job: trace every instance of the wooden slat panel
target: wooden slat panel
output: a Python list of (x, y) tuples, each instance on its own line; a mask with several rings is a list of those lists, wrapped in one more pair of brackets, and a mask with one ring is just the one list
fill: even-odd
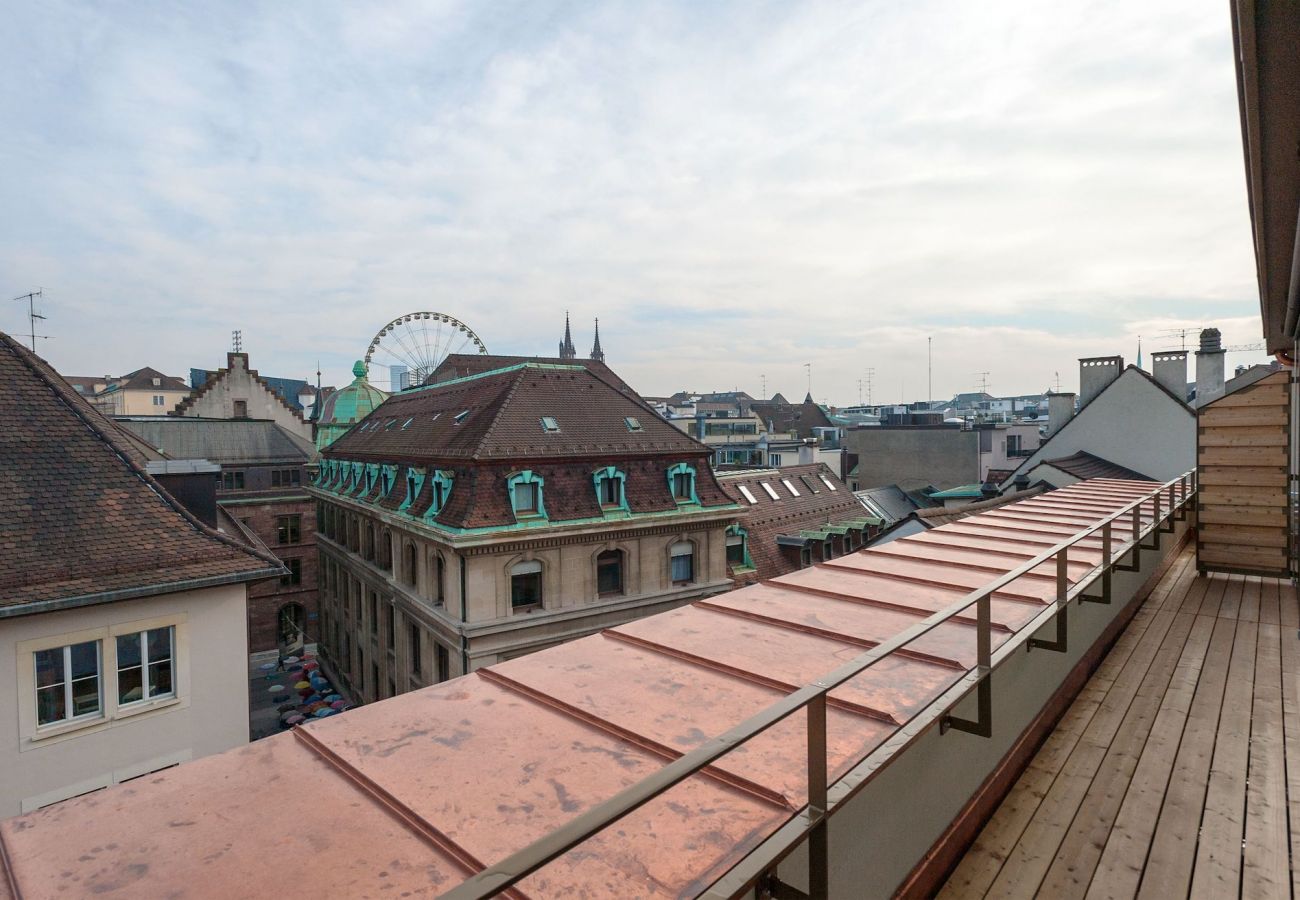
[(1201, 428), (1199, 439), (1201, 448), (1214, 447), (1246, 447), (1285, 446), (1287, 442), (1286, 428), (1274, 426), (1266, 427), (1253, 427)]
[(1198, 414), (1199, 424), (1204, 427), (1242, 427), (1276, 425), (1286, 425), (1286, 412), (1284, 406), (1272, 407), (1261, 407), (1255, 406), (1247, 407), (1221, 408), (1211, 405)]
[(1262, 383), (1225, 396), (1218, 399), (1205, 409), (1222, 409), (1244, 407), (1263, 407), (1277, 405), (1286, 406), (1286, 387), (1282, 384), (1262, 385)]
[(1270, 527), (1255, 527), (1235, 525), (1205, 524), (1200, 526), (1198, 534), (1203, 545), (1216, 544), (1247, 544), (1252, 546), (1285, 548), (1287, 544), (1287, 535), (1285, 529)]
[(1205, 505), (1198, 511), (1198, 522), (1212, 524), (1286, 527), (1286, 509), (1240, 508), (1242, 507)]
[(1287, 462), (1287, 452), (1285, 447), (1250, 448), (1244, 451), (1240, 448), (1212, 447), (1201, 449), (1198, 454), (1198, 464), (1204, 466), (1232, 466), (1237, 465), (1253, 467), (1266, 466), (1285, 466)]
[(1198, 481), (1202, 487), (1239, 485), (1248, 486), (1269, 486), (1285, 489), (1287, 482), (1286, 470), (1281, 467), (1225, 466), (1207, 466), (1198, 473)]
[(1199, 498), (1201, 503), (1212, 505), (1243, 506), (1285, 509), (1286, 502), (1285, 488), (1250, 486), (1209, 486), (1201, 489)]
[(1257, 570), (1272, 573), (1285, 574), (1287, 563), (1286, 555), (1282, 551), (1208, 544), (1200, 546), (1199, 555), (1202, 564), (1229, 568)]

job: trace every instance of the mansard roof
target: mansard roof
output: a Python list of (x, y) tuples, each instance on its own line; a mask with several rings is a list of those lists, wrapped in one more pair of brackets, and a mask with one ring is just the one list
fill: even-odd
[[(492, 371), (394, 394), (360, 424), (329, 446), (325, 456), (372, 462), (507, 461), (663, 456), (694, 457), (706, 455), (709, 449), (668, 423), (635, 395), (629, 395), (585, 365), (559, 365), (525, 362)], [(553, 421), (554, 428), (543, 426), (543, 417)]]

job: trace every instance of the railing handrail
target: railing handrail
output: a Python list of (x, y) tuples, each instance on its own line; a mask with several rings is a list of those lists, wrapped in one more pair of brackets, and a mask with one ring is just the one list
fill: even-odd
[[(980, 648), (978, 663), (965, 673), (988, 677), (988, 602), (994, 593), (1121, 518), (1149, 502), (1155, 502), (1154, 528), (1160, 525), (1160, 495), (1168, 490), (1172, 502), (1175, 485), (1182, 488), (1181, 496), (1169, 505), (1166, 515), (1172, 515), (1195, 490), (1195, 468), (1131, 501), (1104, 518), (1048, 548), (1022, 564), (830, 672), (796, 690), (718, 736), (711, 739), (502, 860), (490, 865), (442, 895), (447, 900), (477, 900), (495, 896), (704, 768), (726, 754), (818, 700), (883, 659), (949, 621), (975, 603), (983, 602), (977, 635)], [(1104, 553), (1100, 565), (1075, 581), (1076, 586), (1092, 580), (1129, 549), (1128, 543)], [(1139, 515), (1134, 518), (1134, 532), (1130, 544), (1137, 547), (1143, 535), (1138, 534)]]

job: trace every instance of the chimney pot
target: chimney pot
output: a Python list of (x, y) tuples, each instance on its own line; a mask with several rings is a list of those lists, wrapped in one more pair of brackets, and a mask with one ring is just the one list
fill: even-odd
[(1125, 366), (1122, 356), (1108, 356), (1110, 357), (1080, 358), (1080, 380), (1079, 403), (1080, 409), (1088, 404), (1119, 376)]
[(1157, 352), (1152, 354), (1152, 370), (1153, 376), (1157, 382), (1165, 387), (1181, 400), (1185, 401), (1187, 394), (1187, 350)]
[(1225, 363), (1226, 351), (1222, 349), (1221, 334), (1218, 328), (1207, 328), (1202, 331), (1200, 337), (1200, 348), (1196, 354), (1196, 395), (1195, 406), (1200, 407), (1222, 396), (1225, 391)]

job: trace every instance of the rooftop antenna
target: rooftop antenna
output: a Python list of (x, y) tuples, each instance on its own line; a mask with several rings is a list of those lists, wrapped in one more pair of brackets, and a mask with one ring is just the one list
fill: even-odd
[(863, 390), (864, 380), (860, 378), (857, 383), (859, 392), (859, 406), (863, 406)]
[(242, 331), (238, 329), (232, 330), (232, 352), (239, 353), (242, 349)]
[(927, 407), (928, 409), (933, 398), (932, 385), (932, 337), (928, 335), (927, 340)]
[(1055, 379), (1055, 383), (1054, 392), (1060, 394), (1060, 380), (1059, 371), (1054, 372)]
[(765, 374), (760, 374), (761, 382), (761, 398), (765, 400), (767, 399), (766, 384), (766, 378)]
[(27, 301), (29, 306), (28, 316), (30, 327), (30, 339), (32, 352), (36, 351), (36, 338), (48, 339), (49, 336), (36, 334), (36, 320), (44, 321), (46, 317), (34, 311), (34, 299), (43, 295), (42, 288), (32, 292), (12, 298), (12, 302)]
[(811, 396), (811, 363), (805, 363), (804, 366), (806, 370), (807, 380), (807, 392), (808, 396)]
[(1185, 351), (1187, 348), (1187, 337), (1190, 335), (1198, 335), (1202, 329), (1202, 326), (1193, 326), (1166, 330), (1160, 333), (1160, 336), (1168, 339), (1178, 338), (1181, 345), (1180, 349)]
[(988, 384), (988, 377), (990, 373), (988, 371), (975, 373), (980, 379), (980, 392), (987, 394)]
[(875, 372), (874, 368), (867, 368), (864, 373), (866, 382), (867, 400), (867, 405), (872, 405), (872, 384)]

